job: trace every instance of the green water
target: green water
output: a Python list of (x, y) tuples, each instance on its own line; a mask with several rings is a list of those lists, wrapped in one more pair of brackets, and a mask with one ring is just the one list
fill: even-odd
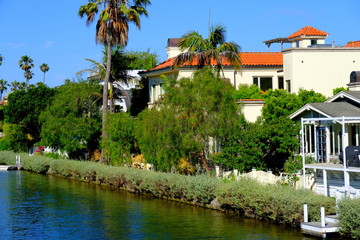
[(210, 210), (169, 201), (144, 196), (140, 196), (121, 191), (113, 191), (102, 187), (61, 178), (17, 171), (18, 172), (0, 172), (0, 239), (312, 239), (302, 235), (299, 230), (280, 225), (276, 225)]

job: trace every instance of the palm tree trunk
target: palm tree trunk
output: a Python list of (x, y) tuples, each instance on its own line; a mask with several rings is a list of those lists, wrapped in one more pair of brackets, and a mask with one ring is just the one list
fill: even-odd
[(109, 96), (110, 100), (110, 113), (113, 113), (114, 111), (114, 105), (113, 90), (113, 84), (111, 81), (110, 86)]
[[(107, 64), (106, 73), (104, 81), (103, 92), (103, 100), (102, 119), (102, 140), (104, 141), (108, 136), (105, 129), (106, 122), (106, 118), (108, 107), (108, 84), (110, 76), (111, 62), (111, 50), (112, 48), (110, 43), (108, 43), (107, 46)], [(101, 162), (106, 162), (103, 149), (102, 148), (101, 155)], [(110, 39), (109, 36), (108, 39)]]

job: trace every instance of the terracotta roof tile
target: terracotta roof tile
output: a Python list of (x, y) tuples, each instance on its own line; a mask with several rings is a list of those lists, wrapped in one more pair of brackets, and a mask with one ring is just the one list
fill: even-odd
[(240, 58), (242, 62), (243, 66), (282, 66), (283, 64), (283, 54), (280, 52), (243, 52), (245, 53), (240, 53)]
[[(281, 52), (246, 52), (242, 53), (239, 53), (240, 58), (243, 66), (282, 66), (283, 64), (283, 56)], [(145, 72), (157, 70), (158, 70), (170, 67), (172, 67), (175, 59), (175, 56), (174, 58), (170, 58), (151, 69), (147, 71), (142, 71)], [(197, 66), (197, 61), (198, 60), (194, 59), (191, 65), (189, 62), (185, 62), (182, 66)], [(224, 66), (231, 66), (230, 62), (225, 60), (223, 63)], [(212, 61), (211, 64), (216, 64), (215, 61)]]
[(309, 26), (306, 26), (292, 34), (288, 37), (289, 39), (301, 36), (301, 35), (308, 36), (326, 36), (329, 34), (325, 32), (317, 29), (313, 27)]
[(348, 42), (348, 44), (343, 47), (360, 47), (360, 40), (356, 41), (352, 41)]

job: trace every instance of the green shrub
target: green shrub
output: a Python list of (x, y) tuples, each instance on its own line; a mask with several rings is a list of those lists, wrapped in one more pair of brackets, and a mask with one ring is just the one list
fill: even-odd
[(307, 190), (297, 190), (288, 186), (266, 185), (262, 185), (254, 180), (246, 178), (242, 178), (241, 180), (234, 182), (221, 185), (218, 189), (217, 196), (219, 203), (228, 209), (238, 211), (249, 217), (260, 219), (267, 219), (275, 222), (296, 225), (303, 221), (303, 206), (305, 203), (309, 205), (309, 219), (316, 222), (320, 217), (319, 210), (322, 205), (329, 214), (335, 211), (335, 201), (334, 199), (315, 194)]
[[(298, 190), (288, 187), (273, 185), (263, 185), (253, 180), (243, 178), (238, 181), (228, 182), (224, 182), (216, 178), (206, 175), (201, 175), (191, 176), (142, 170), (125, 167), (116, 167), (88, 161), (80, 161), (60, 159), (52, 159), (42, 156), (29, 156), (26, 154), (21, 154), (22, 164), (25, 170), (33, 171), (39, 173), (47, 173), (99, 184), (115, 188), (121, 188), (136, 193), (143, 193), (152, 195), (156, 197), (169, 199), (191, 203), (196, 205), (212, 207), (221, 210), (231, 210), (254, 218), (268, 220), (279, 223), (284, 223), (298, 226), (303, 220), (303, 204), (307, 203), (309, 207), (309, 219), (315, 221), (320, 219), (319, 209), (323, 205), (329, 214), (335, 211), (335, 200), (306, 190)], [(15, 153), (7, 152), (0, 152), (0, 161), (14, 164), (15, 160)]]
[(343, 235), (356, 239), (360, 239), (360, 200), (359, 198), (355, 199), (345, 198), (338, 203), (338, 211), (339, 217), (340, 233)]

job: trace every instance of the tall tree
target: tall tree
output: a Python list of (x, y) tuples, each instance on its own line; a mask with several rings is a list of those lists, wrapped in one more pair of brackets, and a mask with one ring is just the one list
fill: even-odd
[(28, 87), (28, 83), (31, 78), (32, 80), (33, 75), (35, 75), (31, 72), (31, 68), (35, 67), (34, 66), (33, 61), (29, 56), (25, 55), (23, 56), (22, 56), (18, 63), (20, 68), (23, 70), (24, 70), (24, 76), (26, 79), (26, 84)]
[(27, 88), (27, 84), (24, 82), (20, 82), (20, 85), (19, 83), (18, 89), (23, 90)]
[(4, 91), (7, 90), (8, 85), (9, 86), (8, 82), (2, 79), (0, 79), (0, 102), (2, 98), (2, 96)]
[[(23, 150), (27, 148), (32, 146), (40, 140), (40, 134), (41, 124), (39, 120), (39, 116), (42, 111), (51, 103), (56, 90), (43, 85), (23, 90), (19, 90), (12, 92), (14, 93), (9, 94), (7, 107), (6, 105), (5, 110), (5, 122), (16, 125), (15, 129), (17, 134), (13, 136), (11, 142), (15, 143), (18, 148), (13, 150)], [(20, 146), (16, 142), (18, 138), (21, 139), (25, 139)]]
[(178, 66), (188, 62), (191, 64), (196, 61), (199, 68), (201, 68), (207, 65), (216, 65), (218, 71), (223, 71), (223, 66), (226, 60), (235, 67), (233, 68), (240, 70), (241, 66), (241, 61), (239, 55), (240, 46), (233, 42), (226, 42), (225, 39), (226, 27), (219, 25), (217, 25), (210, 28), (209, 35), (205, 40), (199, 33), (195, 31), (187, 34), (183, 36), (179, 43), (179, 47), (184, 52), (180, 54), (176, 57), (174, 62), (174, 66)]
[(49, 68), (48, 64), (44, 63), (41, 65), (40, 64), (40, 69), (44, 74), (43, 79), (43, 83), (45, 83), (45, 73), (51, 69)]
[(101, 87), (98, 83), (92, 82), (68, 82), (57, 89), (58, 92), (53, 101), (41, 114), (39, 120), (42, 124), (41, 135), (43, 144), (47, 146), (67, 152), (71, 158), (84, 158), (84, 154), (98, 147), (98, 142), (100, 135), (101, 120), (100, 116), (101, 96)]
[[(121, 85), (117, 84), (118, 85), (116, 89), (114, 89), (114, 82), (121, 82), (127, 84), (130, 77), (128, 74), (128, 67), (129, 63), (133, 60), (131, 57), (125, 56), (123, 51), (119, 46), (115, 46), (112, 51), (111, 64), (111, 68), (109, 82), (110, 89), (109, 93), (110, 107), (110, 113), (114, 113), (114, 97), (121, 95), (121, 96), (125, 96), (126, 104), (129, 105), (130, 103), (130, 98), (127, 93), (122, 87)], [(106, 72), (107, 51), (106, 48), (103, 52), (102, 62), (98, 62), (92, 59), (85, 59), (93, 64), (92, 68), (83, 70), (78, 72), (77, 74), (81, 74), (85, 72), (89, 72), (91, 74), (90, 78), (98, 80), (104, 79)]]
[[(81, 17), (87, 16), (87, 23), (88, 25), (94, 21), (96, 15), (99, 11), (99, 7), (104, 6), (97, 21), (96, 32), (96, 42), (105, 45), (107, 48), (107, 63), (106, 74), (104, 79), (103, 98), (102, 129), (102, 137), (106, 138), (107, 135), (105, 129), (107, 108), (108, 104), (108, 84), (110, 76), (111, 66), (111, 51), (113, 46), (118, 45), (123, 48), (127, 45), (128, 39), (129, 22), (133, 22), (140, 30), (140, 15), (149, 15), (145, 7), (151, 3), (150, 0), (90, 0), (88, 4), (81, 6), (78, 13)], [(105, 161), (103, 153), (102, 155), (102, 161)]]
[(10, 83), (11, 89), (11, 91), (16, 91), (20, 86), (20, 82), (16, 81), (14, 81)]
[(3, 58), (1, 54), (0, 55), (0, 67), (2, 64)]
[[(243, 118), (233, 98), (234, 89), (230, 84), (225, 82), (214, 76), (209, 66), (195, 72), (193, 78), (181, 78), (176, 84), (172, 80), (166, 90), (166, 94), (163, 99), (159, 108), (147, 109), (140, 113), (139, 118), (140, 120), (137, 126), (137, 135), (141, 151), (144, 155), (145, 159), (154, 164), (155, 168), (162, 170), (169, 170), (178, 164), (180, 159), (184, 158), (195, 161), (200, 159), (204, 167), (208, 172), (207, 157), (212, 150), (219, 151), (219, 146), (223, 145), (227, 138), (233, 131), (234, 125), (238, 123), (238, 119)], [(210, 139), (214, 139), (215, 144), (210, 144)]]

